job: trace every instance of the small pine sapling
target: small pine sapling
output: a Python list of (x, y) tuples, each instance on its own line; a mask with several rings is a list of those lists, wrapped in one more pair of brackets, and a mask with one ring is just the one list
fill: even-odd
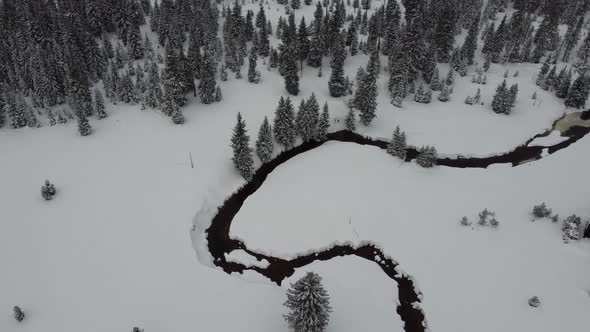
[(41, 189), (41, 193), (42, 197), (46, 200), (51, 200), (56, 194), (56, 189), (54, 185), (48, 180), (46, 180), (44, 185), (43, 185)]
[(466, 216), (463, 216), (461, 219), (460, 224), (464, 226), (470, 226), (471, 224), (471, 223)]

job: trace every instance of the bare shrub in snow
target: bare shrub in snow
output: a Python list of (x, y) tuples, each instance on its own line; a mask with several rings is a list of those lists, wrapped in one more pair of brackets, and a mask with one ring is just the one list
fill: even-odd
[(25, 316), (24, 312), (23, 312), (19, 306), (14, 306), (13, 309), (13, 316), (18, 322), (22, 322), (24, 320)]
[(547, 205), (543, 202), (542, 204), (533, 206), (533, 208), (532, 213), (535, 218), (543, 218), (550, 217), (552, 213), (552, 210), (546, 206)]
[(552, 216), (551, 219), (552, 222), (557, 223), (559, 220), (559, 214), (556, 214)]
[(562, 226), (562, 237), (564, 242), (567, 243), (571, 240), (579, 240), (580, 237), (579, 230), (581, 223), (581, 218), (574, 214), (564, 219)]
[(533, 297), (529, 299), (528, 304), (532, 307), (539, 307), (541, 303), (538, 297), (537, 296), (533, 296)]

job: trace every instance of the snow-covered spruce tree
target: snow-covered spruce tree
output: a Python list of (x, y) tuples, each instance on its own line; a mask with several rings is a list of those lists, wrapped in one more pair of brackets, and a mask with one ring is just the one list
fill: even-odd
[(173, 124), (179, 125), (185, 123), (185, 119), (183, 114), (178, 105), (174, 104), (171, 118)]
[(215, 60), (215, 55), (214, 46), (209, 45), (205, 50), (203, 60), (201, 71), (201, 79), (198, 86), (199, 91), (199, 95), (202, 103), (206, 104), (210, 104), (216, 101), (215, 96), (216, 85), (215, 78), (216, 69)]
[(580, 232), (581, 218), (574, 214), (570, 216), (563, 220), (562, 229), (562, 238), (565, 243), (567, 243), (572, 240), (579, 240), (580, 236)]
[(132, 332), (142, 332), (145, 330), (138, 327), (133, 327)]
[(363, 125), (368, 126), (376, 116), (377, 98), (378, 93), (376, 79), (377, 81), (378, 69), (377, 70), (378, 62), (378, 54), (376, 50), (371, 53), (371, 55), (367, 67), (366, 74), (359, 83), (359, 86), (354, 97), (354, 104), (356, 108), (360, 110), (360, 121)]
[(99, 119), (103, 119), (107, 117), (108, 116), (106, 112), (105, 111), (104, 99), (102, 94), (100, 90), (95, 88), (94, 93), (95, 109), (98, 117)]
[(117, 87), (118, 89), (117, 93), (118, 99), (125, 103), (131, 104), (135, 104), (139, 101), (135, 93), (133, 83), (131, 78), (128, 73), (121, 78), (120, 83)]
[(146, 90), (143, 97), (143, 104), (150, 108), (155, 109), (159, 109), (162, 102), (163, 94), (160, 82), (160, 77), (158, 69), (158, 65), (154, 62), (150, 62), (148, 66), (148, 71), (146, 85)]
[(270, 125), (267, 117), (265, 117), (258, 134), (258, 138), (256, 142), (256, 153), (259, 158), (261, 162), (265, 163), (271, 160), (274, 147), (272, 136), (272, 129)]
[(442, 102), (446, 102), (449, 101), (451, 93), (451, 89), (449, 85), (445, 84), (443, 84), (443, 87), (441, 92), (438, 96), (437, 99)]
[(545, 79), (545, 77), (548, 72), (550, 68), (548, 61), (545, 61), (542, 66), (537, 76), (536, 83), (536, 85), (541, 86), (542, 86)]
[(237, 122), (234, 128), (231, 142), (231, 146), (233, 150), (233, 159), (234, 165), (239, 172), (241, 176), (247, 180), (250, 180), (253, 174), (253, 163), (252, 150), (249, 145), (250, 138), (247, 134), (246, 124), (239, 112), (237, 118)]
[(463, 59), (467, 60), (467, 65), (472, 65), (476, 49), (477, 49), (477, 39), (479, 32), (479, 14), (469, 29), (468, 34), (463, 45), (461, 49), (461, 55)]
[(354, 108), (351, 101), (349, 101), (349, 108), (345, 121), (345, 125), (347, 129), (348, 130), (353, 132), (356, 131), (356, 116), (354, 112)]
[(518, 84), (514, 83), (516, 84), (511, 85), (510, 89), (508, 91), (509, 102), (508, 107), (508, 115), (511, 111), (511, 108), (515, 105), (518, 93)]
[(215, 102), (221, 102), (222, 100), (222, 92), (220, 86), (217, 86), (215, 90), (215, 94), (214, 99), (215, 97)]
[(500, 114), (509, 114), (510, 112), (509, 103), (510, 105), (510, 97), (507, 88), (506, 84), (506, 80), (504, 80), (497, 86), (495, 94), (492, 101), (492, 108), (495, 113)]
[(14, 306), (13, 309), (13, 316), (19, 323), (23, 321), (25, 317), (25, 314), (19, 306)]
[(295, 123), (295, 114), (293, 106), (290, 98), (285, 99), (281, 97), (278, 107), (275, 113), (274, 123), (273, 130), (276, 140), (281, 144), (287, 149), (290, 149), (294, 145), (296, 136)]
[(284, 70), (283, 75), (285, 82), (285, 88), (288, 93), (295, 96), (299, 94), (299, 80), (297, 64), (296, 60), (296, 56), (297, 52), (293, 49), (286, 51), (283, 60), (283, 68)]
[(323, 111), (320, 117), (317, 127), (315, 139), (319, 141), (324, 141), (327, 137), (327, 133), (330, 126), (330, 118), (328, 106), (327, 101), (323, 107)]
[(327, 292), (322, 285), (322, 278), (317, 274), (309, 271), (305, 276), (293, 284), (287, 292), (287, 300), (284, 304), (290, 312), (284, 317), (290, 328), (297, 332), (324, 332), (329, 322), (329, 316), (332, 311), (330, 305), (330, 298)]
[(557, 97), (562, 99), (566, 97), (571, 85), (572, 74), (571, 69), (563, 78), (560, 83), (559, 87), (557, 88), (556, 95)]
[(54, 184), (53, 184), (48, 180), (47, 179), (41, 189), (41, 196), (46, 200), (51, 200), (56, 194), (56, 190)]
[(406, 158), (406, 137), (405, 133), (400, 130), (399, 126), (397, 126), (393, 134), (392, 140), (387, 148), (387, 153), (393, 156), (399, 157), (400, 159), (405, 160)]
[(421, 148), (417, 158), (416, 160), (417, 164), (421, 166), (421, 167), (428, 168), (432, 167), (436, 164), (438, 157), (436, 149), (433, 147), (427, 146)]
[(24, 127), (27, 125), (26, 120), (24, 109), (18, 105), (17, 106), (16, 97), (11, 93), (7, 93), (5, 102), (4, 106), (4, 110), (6, 114), (10, 117), (10, 124), (12, 128), (16, 129)]
[(570, 88), (565, 99), (565, 106), (579, 109), (585, 106), (585, 103), (588, 97), (588, 89), (585, 82), (586, 78), (583, 76), (579, 76), (574, 82)]
[(76, 113), (78, 124), (78, 131), (81, 136), (87, 136), (91, 134), (92, 134), (93, 130), (86, 116), (82, 112), (78, 111)]
[(423, 84), (420, 84), (414, 96), (414, 101), (417, 102), (422, 103), (424, 92), (424, 88)]
[(301, 136), (304, 142), (311, 140), (315, 138), (319, 119), (319, 105), (316, 96), (312, 93), (311, 97), (308, 99), (303, 108), (302, 120), (298, 127)]
[(333, 97), (340, 97), (346, 95), (347, 86), (346, 85), (343, 66), (346, 55), (342, 39), (337, 35), (333, 48), (333, 57), (331, 62), (332, 72), (328, 83), (330, 95)]
[(248, 78), (248, 82), (258, 84), (260, 80), (260, 72), (256, 69), (257, 63), (257, 53), (255, 48), (253, 47), (250, 52), (249, 61)]

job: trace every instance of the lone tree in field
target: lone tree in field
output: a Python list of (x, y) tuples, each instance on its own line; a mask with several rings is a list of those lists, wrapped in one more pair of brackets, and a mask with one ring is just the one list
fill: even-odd
[(238, 113), (236, 126), (234, 127), (233, 134), (231, 141), (231, 146), (233, 150), (233, 161), (241, 176), (247, 180), (251, 179), (253, 171), (253, 163), (252, 150), (249, 145), (249, 137), (247, 133), (246, 125), (240, 113)]
[(329, 302), (330, 298), (322, 284), (322, 278), (317, 274), (309, 271), (304, 277), (293, 284), (287, 292), (287, 300), (284, 304), (289, 310), (288, 314), (283, 316), (291, 328), (296, 332), (323, 332), (328, 324), (329, 320), (329, 315), (332, 311)]
[(260, 160), (264, 163), (268, 162), (272, 158), (272, 154), (274, 146), (272, 139), (272, 130), (267, 117), (265, 117), (258, 134), (258, 138), (256, 144), (256, 152)]

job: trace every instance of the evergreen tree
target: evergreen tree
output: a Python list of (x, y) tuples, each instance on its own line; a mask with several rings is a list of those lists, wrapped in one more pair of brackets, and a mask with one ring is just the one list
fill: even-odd
[(249, 61), (248, 80), (251, 84), (252, 83), (258, 84), (260, 80), (260, 72), (256, 69), (257, 63), (257, 53), (255, 48), (253, 47), (250, 52)]
[(550, 68), (550, 66), (548, 62), (546, 60), (542, 66), (536, 80), (536, 85), (542, 86), (543, 85), (545, 80), (545, 76), (549, 70)]
[(330, 298), (322, 284), (322, 278), (318, 275), (312, 272), (308, 272), (305, 276), (293, 284), (287, 292), (287, 300), (284, 305), (288, 308), (289, 312), (284, 317), (290, 328), (297, 332), (323, 332), (328, 324), (329, 320), (329, 315), (332, 311), (329, 302)]
[(103, 119), (107, 117), (108, 116), (106, 112), (105, 111), (104, 99), (100, 90), (95, 88), (94, 92), (95, 108), (97, 115), (99, 119)]
[(271, 160), (274, 147), (272, 136), (272, 129), (270, 125), (267, 117), (265, 117), (258, 134), (258, 138), (256, 142), (256, 153), (259, 158), (263, 163), (267, 163)]
[(343, 44), (341, 39), (338, 35), (334, 44), (334, 48), (332, 62), (331, 64), (332, 68), (332, 72), (328, 84), (331, 97), (340, 97), (346, 95), (347, 86), (345, 82), (343, 64), (344, 66), (344, 59), (346, 55)]
[(438, 157), (436, 149), (434, 147), (426, 146), (427, 147), (422, 147), (419, 152), (418, 156), (416, 159), (417, 164), (421, 166), (421, 167), (428, 168), (432, 167), (436, 164)]
[(510, 94), (507, 88), (506, 80), (503, 80), (501, 84), (498, 85), (497, 89), (492, 101), (492, 108), (495, 113), (502, 114), (510, 114)]
[(586, 86), (586, 81), (587, 79), (583, 76), (579, 76), (573, 83), (569, 90), (567, 95), (565, 99), (565, 106), (579, 109), (584, 107), (586, 101), (588, 97), (588, 89)]
[(77, 115), (78, 123), (78, 131), (81, 136), (87, 136), (91, 134), (92, 134), (93, 130), (88, 120), (83, 112), (79, 111), (78, 111), (76, 115)]
[(160, 77), (157, 64), (152, 61), (148, 66), (148, 72), (145, 90), (144, 95), (143, 104), (148, 107), (155, 109), (159, 108), (162, 102), (163, 97), (163, 93), (160, 84)]
[(508, 91), (509, 100), (509, 104), (508, 108), (511, 109), (515, 104), (517, 98), (518, 92), (518, 84), (513, 84)]
[(135, 94), (133, 83), (131, 78), (129, 74), (126, 74), (121, 78), (120, 83), (117, 87), (118, 89), (117, 93), (118, 99), (125, 103), (134, 104), (138, 102), (138, 98)]
[(283, 61), (284, 71), (283, 75), (285, 82), (285, 88), (288, 93), (295, 96), (299, 94), (299, 78), (298, 73), (297, 64), (295, 60), (295, 51), (288, 51)]
[(304, 142), (314, 139), (316, 135), (318, 125), (319, 117), (319, 105), (315, 96), (312, 92), (311, 96), (304, 105), (301, 116), (301, 120), (297, 126), (302, 138)]
[(437, 55), (437, 59), (442, 62), (447, 62), (449, 59), (449, 52), (453, 49), (454, 39), (455, 12), (452, 6), (454, 5), (450, 2), (446, 2), (438, 15), (438, 19), (434, 33), (433, 40)]
[(321, 141), (326, 140), (328, 131), (330, 126), (330, 118), (328, 106), (327, 101), (323, 107), (323, 111), (320, 117), (317, 127), (316, 136), (316, 140)]
[(322, 62), (323, 55), (321, 37), (317, 32), (311, 39), (309, 52), (307, 60), (307, 64), (312, 67), (316, 68), (321, 66)]
[(406, 141), (406, 137), (405, 132), (401, 132), (399, 126), (397, 126), (393, 134), (392, 140), (387, 148), (387, 153), (393, 156), (399, 157), (400, 159), (405, 160), (406, 158), (406, 148), (407, 150)]
[(216, 101), (215, 96), (216, 86), (215, 77), (216, 69), (216, 65), (214, 59), (214, 51), (210, 45), (204, 54), (203, 61), (203, 65), (201, 75), (202, 76), (198, 86), (200, 98), (203, 104), (210, 104)]
[(443, 86), (442, 90), (437, 99), (442, 102), (447, 102), (450, 98), (452, 91), (450, 86), (446, 84), (443, 84)]
[(253, 173), (253, 163), (252, 150), (249, 145), (249, 137), (247, 133), (246, 124), (240, 113), (238, 113), (236, 126), (234, 127), (233, 134), (231, 141), (231, 145), (233, 150), (233, 159), (234, 165), (239, 172), (241, 176), (247, 180), (251, 180)]
[(361, 111), (360, 120), (363, 125), (368, 126), (376, 116), (375, 111), (376, 113), (377, 102), (376, 98), (378, 93), (376, 81), (377, 77), (377, 62), (378, 55), (377, 51), (373, 51), (367, 66), (367, 73), (359, 83), (359, 88), (358, 88), (354, 98), (354, 106)]
[(476, 49), (477, 49), (477, 39), (479, 32), (479, 15), (469, 29), (468, 34), (462, 47), (461, 52), (462, 58), (467, 60), (467, 65), (472, 65), (474, 61), (473, 61)]
[(557, 97), (562, 99), (566, 97), (568, 92), (570, 88), (572, 76), (571, 70), (570, 70), (561, 81), (559, 86), (556, 92)]
[(345, 125), (347, 129), (348, 130), (353, 132), (356, 131), (356, 117), (354, 112), (353, 103), (351, 100), (349, 103), (349, 110), (347, 114), (347, 116), (345, 120)]
[(173, 109), (171, 119), (173, 123), (174, 124), (178, 125), (183, 124), (185, 123), (185, 119), (183, 114), (177, 104), (173, 104)]
[(275, 116), (273, 129), (276, 140), (281, 144), (287, 149), (290, 149), (294, 145), (296, 136), (295, 125), (295, 116), (293, 106), (290, 98), (285, 99), (281, 97), (278, 108), (275, 113)]

